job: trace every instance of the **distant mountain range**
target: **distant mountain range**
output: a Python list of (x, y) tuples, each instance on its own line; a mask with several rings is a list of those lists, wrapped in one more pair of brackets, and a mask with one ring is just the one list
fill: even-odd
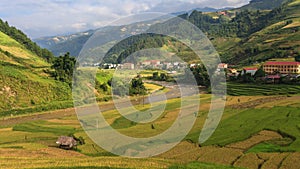
[[(37, 38), (32, 40), (42, 47), (45, 48), (49, 49), (56, 56), (63, 55), (64, 53), (69, 52), (73, 56), (78, 56), (79, 53), (84, 44), (91, 36), (94, 32), (103, 30), (107, 31), (109, 29), (107, 27), (101, 28), (94, 30), (90, 30), (82, 32), (72, 34), (68, 35), (53, 36)], [(129, 35), (135, 34), (135, 33), (143, 31), (157, 21), (153, 20), (151, 21), (146, 21), (148, 25), (139, 23), (137, 23), (133, 24), (119, 28), (124, 30), (124, 27), (127, 29), (126, 33)], [(233, 8), (228, 7), (219, 9), (207, 7), (203, 8), (196, 8), (192, 10), (173, 13), (170, 15), (174, 15), (177, 16), (182, 14), (189, 13), (189, 14), (196, 10), (196, 11), (207, 12), (214, 12), (233, 9)], [(110, 31), (115, 33), (115, 29), (112, 29), (112, 31)], [(120, 34), (124, 34), (122, 30), (121, 30)]]
[[(194, 24), (207, 34), (218, 51), (222, 60), (231, 63), (247, 65), (257, 62), (261, 62), (273, 58), (295, 57), (299, 51), (298, 43), (292, 43), (291, 40), (298, 42), (299, 31), (299, 0), (252, 0), (250, 3), (242, 7), (233, 9), (227, 8), (222, 9), (206, 8), (197, 8), (191, 11), (174, 13), (181, 16)], [(47, 48), (57, 56), (65, 53), (70, 52), (72, 56), (78, 56), (84, 44), (92, 35), (96, 31), (108, 36), (116, 36), (125, 38), (142, 32), (157, 22), (153, 20), (151, 21), (136, 23), (124, 26), (118, 26), (106, 27), (95, 30), (91, 30), (70, 35), (47, 37), (33, 40), (43, 47)]]

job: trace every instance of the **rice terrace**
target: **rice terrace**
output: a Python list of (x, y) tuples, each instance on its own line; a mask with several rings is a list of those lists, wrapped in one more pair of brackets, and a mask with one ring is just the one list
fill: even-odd
[[(29, 0), (25, 2), (0, 1), (0, 169), (160, 169), (300, 169), (300, 0), (257, 0), (183, 1), (179, 0), (169, 1), (118, 0), (108, 1), (55, 1), (51, 0), (38, 2)], [(118, 137), (112, 134), (123, 135)], [(151, 17), (147, 18), (152, 11)]]

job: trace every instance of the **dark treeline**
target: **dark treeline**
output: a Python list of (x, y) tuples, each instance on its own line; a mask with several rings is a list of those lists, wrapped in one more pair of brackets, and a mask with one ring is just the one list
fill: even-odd
[(104, 58), (104, 62), (109, 63), (120, 63), (130, 55), (137, 51), (139, 51), (143, 49), (156, 48), (162, 47), (166, 42), (167, 41), (166, 37), (162, 36), (163, 35), (147, 34), (141, 34), (136, 36), (132, 36), (122, 41), (117, 44), (107, 52), (106, 56)]
[(17, 41), (18, 42), (23, 45), (29, 50), (36, 54), (38, 56), (43, 58), (48, 62), (52, 62), (54, 57), (52, 53), (48, 50), (40, 47), (29, 38), (20, 30), (14, 27), (9, 25), (7, 21), (5, 22), (3, 22), (0, 18), (0, 31), (6, 34)]

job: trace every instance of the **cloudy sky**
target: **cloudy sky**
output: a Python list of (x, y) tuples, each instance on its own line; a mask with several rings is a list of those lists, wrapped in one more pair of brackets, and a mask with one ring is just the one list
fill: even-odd
[(249, 0), (15, 0), (0, 0), (0, 19), (10, 22), (8, 23), (22, 30), (32, 38), (64, 34), (88, 30), (89, 29), (93, 29), (101, 27), (121, 17), (146, 12), (156, 12), (169, 13), (189, 10), (194, 8), (211, 7), (217, 8), (228, 7), (236, 7), (241, 6), (249, 2)]

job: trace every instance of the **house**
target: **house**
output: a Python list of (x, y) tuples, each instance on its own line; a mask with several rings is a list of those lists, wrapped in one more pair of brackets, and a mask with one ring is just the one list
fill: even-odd
[(268, 74), (280, 73), (281, 74), (300, 74), (300, 62), (277, 62), (274, 61), (270, 62), (266, 62), (263, 66), (263, 70)]
[(219, 65), (218, 63), (218, 69), (227, 69), (228, 68), (228, 64), (224, 63), (220, 63)]
[(229, 73), (233, 74), (237, 74), (238, 73), (236, 69), (234, 69), (230, 68), (229, 70), (228, 68)]
[(77, 141), (72, 137), (64, 136), (60, 136), (56, 142), (56, 144), (58, 144), (60, 148), (67, 149), (71, 149), (75, 146), (77, 146)]
[(151, 65), (156, 66), (160, 64), (161, 62), (158, 60), (146, 60), (148, 61), (144, 61), (143, 60), (142, 65), (147, 66)]
[(219, 14), (222, 15), (226, 16), (227, 14), (227, 12), (225, 11), (220, 11)]
[(133, 70), (135, 67), (133, 63), (125, 63), (122, 65), (122, 69)]
[(267, 83), (279, 83), (281, 76), (277, 74), (278, 75), (267, 75), (265, 80), (266, 80)]
[(241, 75), (247, 74), (250, 73), (252, 77), (253, 76), (254, 76), (258, 69), (259, 68), (244, 68), (242, 72), (241, 71)]

